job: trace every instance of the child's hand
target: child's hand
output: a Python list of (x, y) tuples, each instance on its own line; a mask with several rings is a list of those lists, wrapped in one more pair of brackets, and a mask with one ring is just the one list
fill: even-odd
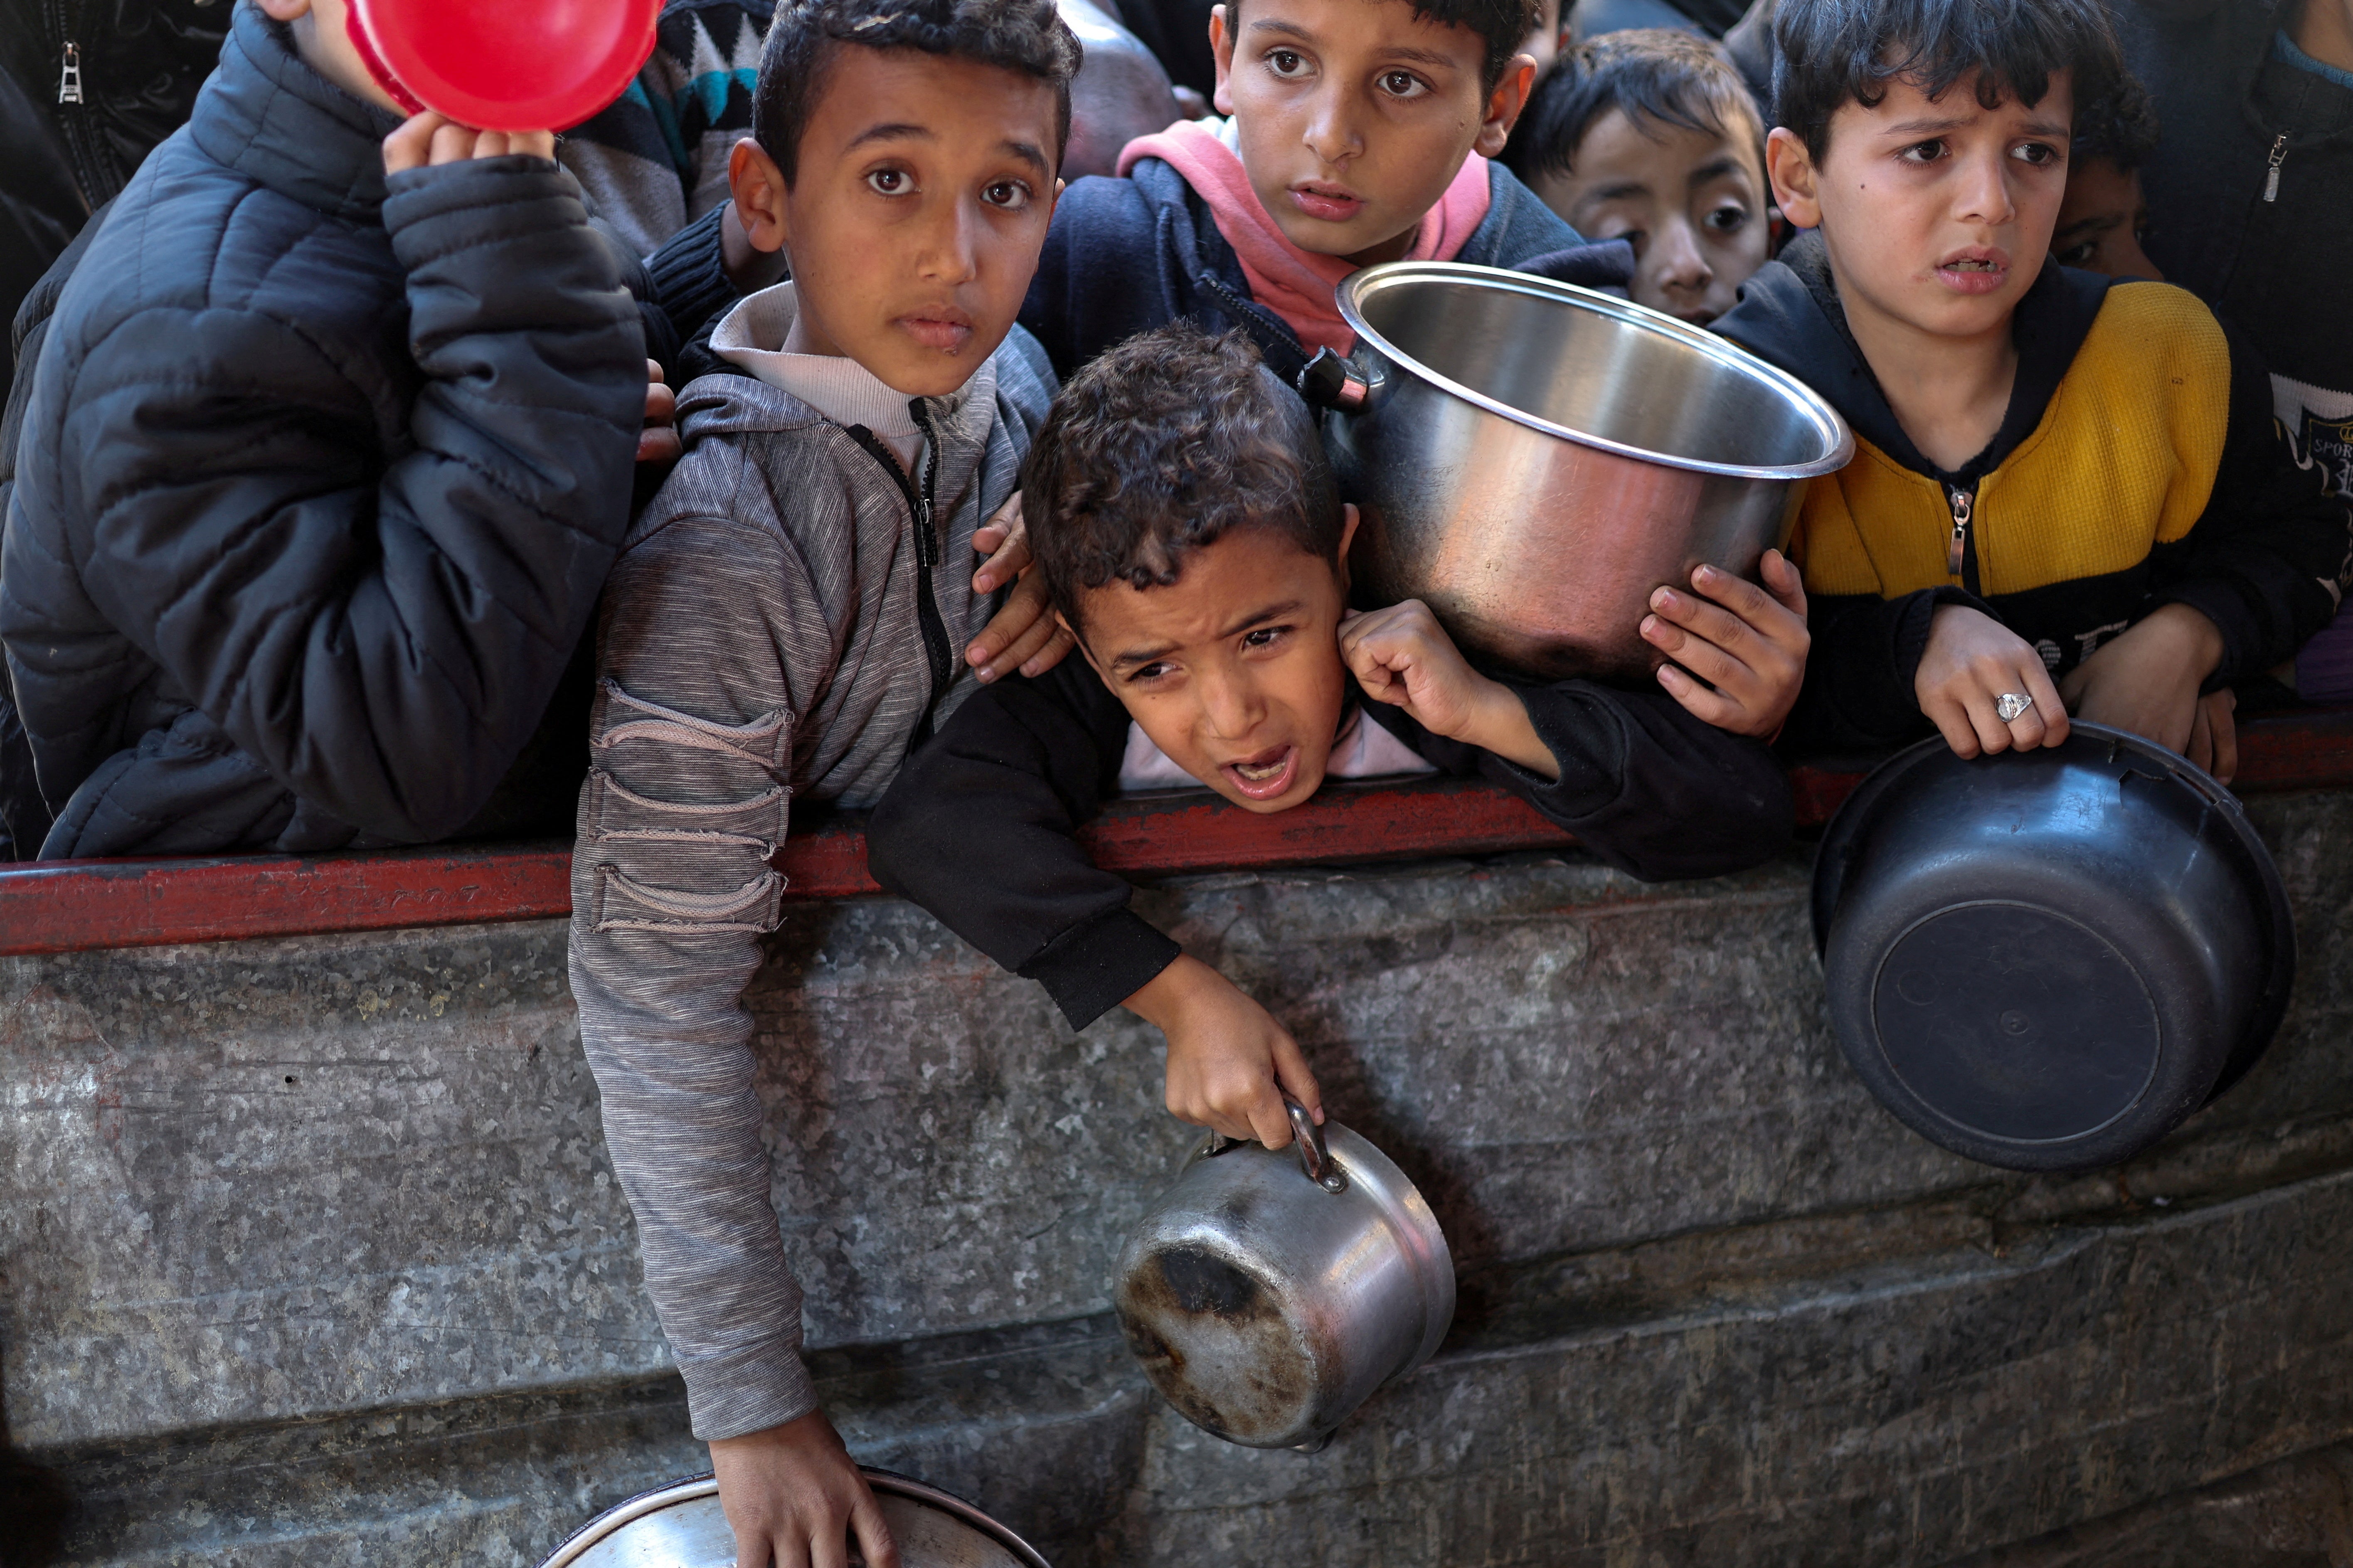
[(1408, 600), (1377, 611), (1345, 614), (1337, 633), (1343, 659), (1368, 698), (1400, 708), (1432, 734), (1483, 748), (1552, 780), (1558, 777), (1558, 764), (1535, 731), (1521, 699), (1508, 688), (1472, 668), (1428, 606), (1419, 600)]
[(723, 1511), (734, 1537), (737, 1562), (745, 1564), (843, 1564), (848, 1535), (854, 1529), (863, 1562), (872, 1568), (899, 1568), (900, 1559), (892, 1533), (867, 1483), (822, 1411), (814, 1411), (792, 1422), (708, 1445)]
[(1009, 581), (1014, 585), (1004, 605), (965, 650), (965, 658), (983, 683), (993, 681), (1016, 669), (1029, 677), (1040, 676), (1057, 666), (1075, 645), (1071, 634), (1050, 611), (1042, 574), (1036, 570), (1028, 544), (1020, 495), (1017, 492), (974, 534), (975, 552), (989, 557), (975, 574), (973, 584), (976, 595), (990, 594)]
[[(2037, 650), (1993, 618), (1968, 606), (1946, 605), (1933, 610), (1929, 638), (1915, 675), (1915, 694), (1923, 712), (1934, 721), (1956, 754), (1964, 758), (2062, 742), (2068, 734), (2067, 712)], [(2031, 698), (2031, 704), (2005, 723), (1996, 707), (2005, 694)]]
[(1317, 1085), (1295, 1041), (1266, 1011), (1207, 963), (1181, 955), (1166, 970), (1124, 1001), (1128, 1008), (1161, 1028), (1167, 1040), (1166, 1103), (1176, 1118), (1237, 1139), (1256, 1140), (1276, 1150), (1291, 1142), (1293, 1132), (1283, 1101), (1286, 1097), (1305, 1108), (1319, 1124), (1324, 1119)]
[(554, 133), (548, 131), (515, 132), (477, 131), (430, 110), (413, 116), (385, 139), (383, 157), (387, 176), (416, 168), (512, 154), (525, 154), (554, 161)]
[[(2216, 704), (2200, 699), (2200, 689), (2219, 663), (2224, 650), (2220, 631), (2206, 616), (2186, 605), (2165, 605), (2099, 647), (2069, 675), (2060, 688), (2072, 711), (2080, 718), (2137, 733), (2189, 757), (2227, 781), (2227, 774), (2211, 768), (2218, 756), (2213, 732)], [(2236, 768), (2234, 728), (2227, 738), (2230, 767)], [(2227, 707), (2220, 714), (2225, 727), (2232, 724)]]
[(675, 394), (666, 384), (660, 365), (649, 358), (647, 362), (649, 379), (645, 405), (644, 424), (638, 441), (636, 459), (638, 463), (673, 461), (681, 455), (681, 441), (673, 426), (676, 405)]
[(1652, 613), (1641, 622), (1641, 636), (1678, 663), (1662, 666), (1657, 674), (1662, 686), (1695, 717), (1730, 732), (1768, 740), (1778, 734), (1800, 692), (1810, 641), (1801, 575), (1778, 550), (1767, 550), (1760, 564), (1766, 590), (1711, 565), (1700, 564), (1691, 574), (1692, 594), (1663, 585), (1651, 596)]

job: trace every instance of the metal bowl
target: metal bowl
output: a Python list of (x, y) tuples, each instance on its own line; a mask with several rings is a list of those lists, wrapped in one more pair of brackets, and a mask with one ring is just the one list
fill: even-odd
[(1344, 492), (1364, 513), (1351, 564), (1366, 604), (1422, 598), (1472, 655), (1539, 676), (1643, 677), (1662, 659), (1637, 632), (1657, 585), (1684, 583), (1700, 562), (1753, 577), (1763, 552), (1785, 540), (1807, 479), (1842, 468), (1854, 446), (1840, 416), (1802, 383), (1705, 331), (1611, 296), (1515, 272), (1452, 263), (1405, 262), (1356, 271), (1338, 287), (1339, 310), (1359, 337), (1346, 365), (1309, 376), (1302, 389), (1330, 406), (1324, 434)]
[[(643, 1493), (603, 1512), (565, 1541), (542, 1568), (732, 1568), (736, 1560), (733, 1536), (721, 1509), (716, 1480), (707, 1472)], [(1044, 1558), (1012, 1531), (965, 1500), (917, 1480), (871, 1467), (860, 1467), (900, 1549), (902, 1568), (1050, 1568)], [(851, 1563), (862, 1561), (853, 1549)]]
[(2270, 1042), (2287, 1004), (2296, 959), (2292, 920), (2278, 869), (2233, 795), (2184, 758), (2138, 736), (2079, 721), (2060, 747), (1962, 761), (1938, 738), (1884, 763), (1832, 817), (1816, 861), (1812, 914), (1833, 1027), (1851, 1066), (1888, 1109), (1922, 1136), (1968, 1158), (2014, 1170), (2066, 1171), (2110, 1166), (2130, 1158), (2241, 1078)]
[(1376, 1146), (1335, 1122), (1316, 1126), (1297, 1105), (1291, 1106), (1296, 1153), (1210, 1136), (1189, 1156), (1176, 1184), (1145, 1215), (1122, 1249), (1113, 1301), (1129, 1346), (1147, 1377), (1182, 1416), (1217, 1436), (1250, 1447), (1317, 1447), (1377, 1388), (1414, 1369), (1435, 1352), (1451, 1321), (1457, 1297), (1450, 1248), (1434, 1215), (1413, 1184)]

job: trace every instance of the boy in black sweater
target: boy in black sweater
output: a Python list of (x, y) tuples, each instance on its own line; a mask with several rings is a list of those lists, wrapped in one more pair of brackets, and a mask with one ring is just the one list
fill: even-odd
[(923, 906), (1006, 967), (1043, 982), (1075, 1028), (1123, 1002), (1168, 1037), (1167, 1105), (1178, 1118), (1280, 1148), (1291, 1137), (1282, 1095), (1321, 1115), (1316, 1087), (1294, 1041), (1261, 1006), (1129, 910), (1127, 882), (1090, 864), (1072, 834), (1115, 789), (1199, 781), (1249, 811), (1276, 813), (1305, 802), (1327, 777), (1439, 771), (1487, 777), (1521, 795), (1603, 858), (1645, 879), (1709, 876), (1756, 864), (1788, 839), (1792, 809), (1785, 780), (1764, 746), (1795, 700), (1807, 649), (1802, 592), (1786, 561), (1766, 557), (1770, 592), (1704, 567), (1690, 592), (1659, 589), (1642, 635), (1708, 684), (1669, 666), (1659, 691), (1628, 692), (1575, 679), (1543, 684), (1476, 673), (1419, 601), (1346, 615), (1345, 557), (1356, 511), (1341, 504), (1311, 416), (1236, 333), (1216, 341), (1180, 323), (1142, 334), (1103, 355), (1069, 385), (1037, 437), (1021, 476), (1048, 591), (1082, 655), (1039, 679), (999, 683), (974, 694), (901, 772), (869, 826), (870, 863), (879, 881)]

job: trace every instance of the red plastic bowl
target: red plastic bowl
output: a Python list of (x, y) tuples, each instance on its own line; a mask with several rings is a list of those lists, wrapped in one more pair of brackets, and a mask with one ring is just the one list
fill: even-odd
[(348, 29), (372, 72), (393, 97), (413, 110), (425, 107), (477, 129), (513, 132), (567, 129), (586, 120), (621, 96), (653, 49), (660, 0), (351, 0)]

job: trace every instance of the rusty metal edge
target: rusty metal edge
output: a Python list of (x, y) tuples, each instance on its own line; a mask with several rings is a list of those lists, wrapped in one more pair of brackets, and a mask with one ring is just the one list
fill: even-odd
[[(0, 871), (0, 956), (27, 956), (113, 948), (566, 917), (569, 913), (570, 845), (554, 842), (480, 849), (437, 848), (308, 856), (253, 856), (44, 862)], [(1263, 816), (1197, 793), (1118, 801), (1081, 832), (1097, 864), (1136, 877), (1566, 847), (1575, 840), (1514, 795), (1482, 782), (1448, 779), (1335, 785), (1303, 807)], [(2239, 792), (2353, 785), (2353, 708), (2304, 710), (2250, 719), (2240, 730)], [(839, 818), (794, 835), (776, 857), (791, 898), (810, 900), (880, 894), (867, 868), (863, 833), (854, 821)], [(1864, 767), (1803, 765), (1790, 773), (1800, 825), (1819, 826), (1861, 779)]]

